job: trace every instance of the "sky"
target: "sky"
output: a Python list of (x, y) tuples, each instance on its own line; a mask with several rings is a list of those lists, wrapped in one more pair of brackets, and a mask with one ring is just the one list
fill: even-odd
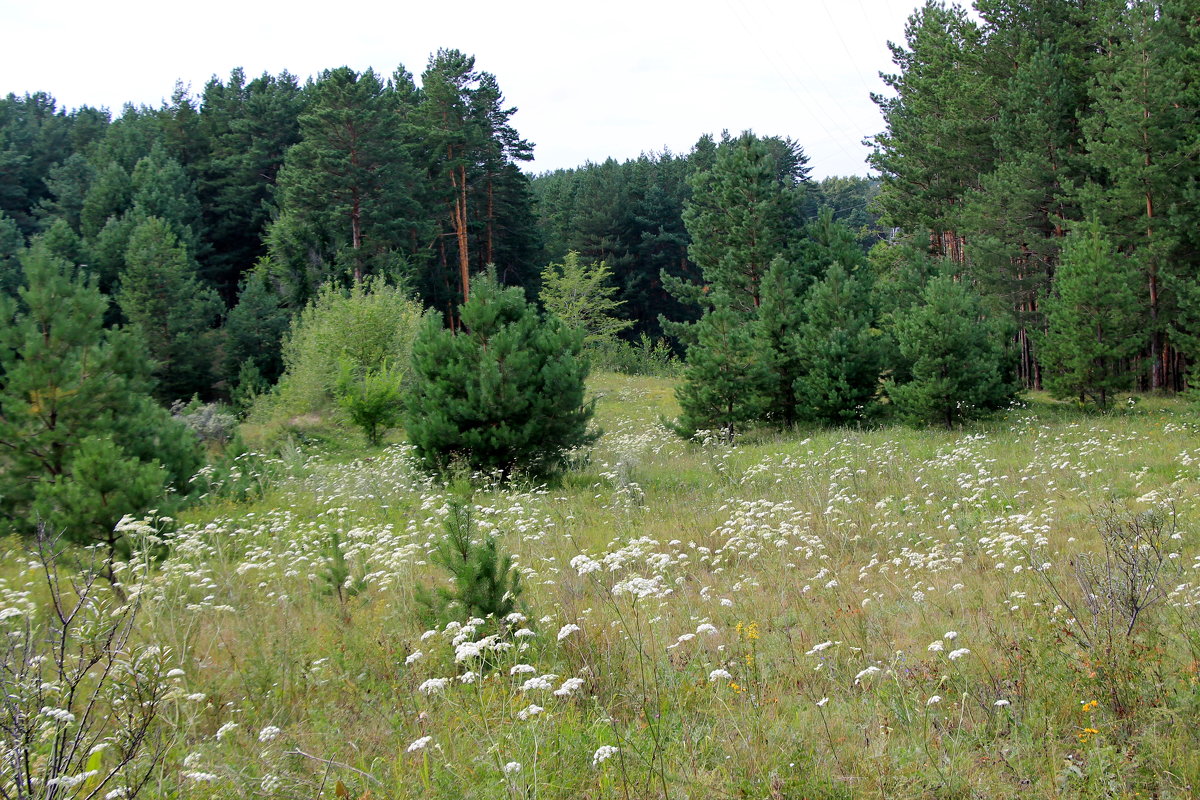
[(104, 106), (118, 113), (125, 102), (159, 106), (180, 80), (198, 95), (213, 74), (223, 78), (240, 65), (249, 77), (287, 70), (303, 79), (333, 67), (371, 68), (388, 76), (401, 64), (418, 77), (437, 48), (455, 48), (476, 57), (476, 68), (494, 73), (509, 105), (519, 108), (511, 122), (523, 137), (535, 143), (535, 161), (525, 169), (538, 172), (661, 150), (686, 153), (702, 134), (751, 129), (762, 135), (790, 136), (805, 148), (815, 177), (868, 173), (863, 138), (879, 132), (884, 124), (869, 94), (886, 91), (877, 74), (893, 71), (887, 41), (902, 41), (905, 22), (917, 0), (610, 0), (606, 4), (570, 2), (402, 2), (276, 2), (209, 0), (203, 4), (150, 0), (52, 0), (0, 0), (0, 28), (6, 32), (0, 53), (0, 94), (46, 91), (63, 107)]

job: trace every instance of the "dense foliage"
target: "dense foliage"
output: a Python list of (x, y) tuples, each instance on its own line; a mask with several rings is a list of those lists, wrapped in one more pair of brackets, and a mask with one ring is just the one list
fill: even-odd
[(490, 273), (477, 279), (470, 299), (459, 309), (460, 328), (445, 329), (436, 318), (430, 318), (413, 343), (414, 382), (405, 407), (404, 425), (420, 459), (431, 469), (443, 471), (459, 465), (474, 471), (497, 472), (506, 477), (515, 472), (540, 475), (556, 472), (571, 449), (593, 442), (598, 434), (587, 429), (594, 407), (583, 399), (589, 362), (582, 355), (583, 331), (566, 326), (554, 316), (544, 317), (523, 298), (520, 288), (502, 288)]

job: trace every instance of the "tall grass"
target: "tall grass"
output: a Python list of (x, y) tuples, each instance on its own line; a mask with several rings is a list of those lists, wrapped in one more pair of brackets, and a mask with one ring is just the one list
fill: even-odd
[[(1189, 797), (1200, 781), (1197, 503), (1200, 453), (1196, 416), (1179, 404), (1152, 401), (1102, 416), (1066, 414), (1038, 402), (992, 422), (953, 432), (893, 428), (762, 434), (731, 447), (680, 441), (656, 421), (677, 412), (668, 380), (605, 374), (593, 379), (604, 437), (578, 468), (553, 486), (485, 487), (473, 496), (472, 524), (513, 557), (522, 574), (522, 608), (504, 620), (460, 619), (427, 631), (420, 623), (417, 589), (449, 585), (434, 559), (453, 493), (414, 471), (405, 445), (394, 444), (361, 457), (295, 453), (253, 503), (217, 503), (191, 512), (178, 529), (171, 554), (142, 586), (141, 638), (170, 650), (185, 674), (160, 734), (171, 742), (167, 758), (143, 797), (859, 797)], [(1158, 563), (1137, 573), (1150, 598), (1129, 625), (1120, 562), (1149, 556), (1131, 527), (1157, 525)], [(331, 575), (356, 591), (330, 592)]]

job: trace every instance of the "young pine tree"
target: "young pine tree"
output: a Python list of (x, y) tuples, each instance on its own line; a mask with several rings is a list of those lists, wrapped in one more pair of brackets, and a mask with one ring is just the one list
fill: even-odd
[(542, 476), (558, 470), (569, 450), (592, 443), (599, 435), (586, 430), (595, 405), (584, 401), (585, 381), (590, 366), (581, 353), (583, 334), (553, 317), (544, 318), (525, 299), (521, 288), (501, 288), (493, 274), (485, 274), (474, 281), (469, 301), (460, 307), (461, 329), (445, 330), (438, 318), (430, 317), (412, 345), (414, 381), (404, 413), (404, 425), (421, 461), (430, 469), (443, 471), (459, 463), (473, 470), (498, 471), (504, 479), (516, 471)]
[(1015, 394), (1016, 386), (1011, 377), (1011, 367), (1001, 346), (1002, 333), (983, 318), (981, 299), (967, 287), (947, 276), (930, 280), (922, 293), (920, 303), (895, 315), (893, 330), (905, 368), (897, 371), (909, 377), (904, 383), (889, 381), (886, 392), (903, 417), (918, 423), (942, 423), (949, 426), (1006, 406)]
[(689, 349), (683, 384), (676, 389), (676, 395), (683, 411), (676, 428), (681, 434), (690, 435), (699, 430), (721, 430), (727, 441), (731, 441), (742, 424), (762, 418), (766, 404), (764, 389), (772, 379), (768, 364), (764, 362), (745, 323), (744, 315), (733, 309), (723, 297), (718, 297), (716, 306), (696, 324), (697, 342)]
[(1048, 319), (1048, 329), (1040, 339), (1039, 356), (1045, 370), (1044, 383), (1054, 397), (1092, 397), (1100, 408), (1105, 408), (1113, 393), (1130, 387), (1133, 375), (1125, 362), (1136, 355), (1146, 343), (1145, 317), (1138, 313), (1138, 271), (1129, 259), (1117, 253), (1101, 229), (1098, 221), (1094, 218), (1068, 236), (1055, 278), (1054, 291), (1042, 304)]
[(839, 262), (833, 262), (823, 280), (812, 286), (804, 297), (805, 320), (798, 330), (794, 345), (800, 376), (796, 381), (795, 388), (801, 416), (811, 420), (836, 424), (843, 424), (869, 417), (876, 407), (883, 353), (878, 332), (872, 329), (875, 313), (871, 288), (864, 274), (851, 276)]

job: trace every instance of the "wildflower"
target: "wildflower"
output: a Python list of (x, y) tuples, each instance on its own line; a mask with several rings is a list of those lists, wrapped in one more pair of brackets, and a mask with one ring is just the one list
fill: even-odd
[(547, 690), (552, 688), (552, 681), (557, 679), (557, 675), (550, 674), (532, 678), (524, 682), (520, 689), (524, 692), (536, 690)]
[(221, 740), (225, 735), (238, 727), (237, 723), (231, 721), (224, 724), (219, 728), (215, 734), (216, 740)]
[(532, 704), (518, 712), (518, 718), (523, 721), (524, 721), (536, 716), (544, 711), (544, 708), (534, 704)]
[(570, 696), (584, 684), (584, 679), (576, 677), (565, 680), (559, 689), (555, 690), (553, 695), (563, 697)]
[(430, 678), (425, 681), (417, 688), (421, 694), (430, 695), (443, 692), (450, 680), (449, 678)]
[(472, 671), (468, 671), (459, 676), (460, 682), (464, 684), (470, 684), (474, 683), (477, 677), (476, 673)]
[(424, 655), (422, 651), (418, 650), (409, 655), (405, 660), (405, 665), (409, 665), (420, 659)]
[(203, 693), (194, 693), (186, 696), (185, 700), (186, 699), (193, 702), (201, 702), (206, 699), (206, 695)]
[(882, 670), (877, 666), (871, 665), (857, 673), (854, 680), (856, 684), (859, 683), (862, 678), (867, 677), (880, 672)]
[(522, 766), (520, 762), (510, 761), (503, 766), (503, 773), (506, 775), (513, 775), (521, 771)]
[(941, 639), (933, 642), (928, 645), (927, 650), (931, 652), (942, 652), (944, 649), (944, 645)]
[(834, 641), (826, 641), (816, 645), (808, 651), (807, 650), (806, 655), (813, 655), (831, 647), (834, 645)]
[(517, 664), (510, 669), (510, 675), (524, 674), (536, 672), (536, 668), (531, 665), (525, 664)]
[(184, 777), (190, 780), (198, 782), (213, 782), (217, 780), (218, 776), (212, 773), (194, 771), (184, 772)]
[(1006, 699), (999, 699), (994, 702), (992, 706), (999, 707), (1005, 707), (1010, 705), (1010, 701)]
[(970, 654), (971, 651), (967, 648), (960, 648), (950, 652), (947, 657), (951, 660), (956, 660), (966, 655)]
[(597, 766), (619, 752), (619, 747), (609, 745), (605, 745), (598, 748), (593, 755), (593, 766)]
[(819, 707), (824, 707), (829, 701), (829, 697), (824, 697), (815, 704)]
[(580, 631), (582, 629), (577, 624), (570, 623), (561, 627), (557, 635), (557, 640), (561, 641), (574, 632)]
[(263, 743), (270, 742), (277, 738), (282, 731), (279, 727), (273, 726), (266, 726), (258, 733), (258, 741)]
[(432, 736), (424, 736), (412, 742), (408, 747), (406, 752), (415, 752), (426, 748), (432, 741)]
[(927, 699), (926, 704), (928, 706), (935, 705), (941, 702), (942, 698), (940, 695), (934, 695)]
[(166, 673), (166, 677), (169, 678), (183, 677), (185, 674), (184, 670), (177, 668), (175, 668), (170, 670)]
[(943, 636), (944, 640), (952, 641), (957, 638), (959, 632), (953, 631), (947, 631)]
[(696, 628), (696, 634), (702, 634), (715, 635), (717, 632), (717, 628), (713, 625), (709, 623), (703, 623)]
[(710, 682), (714, 682), (720, 679), (727, 680), (731, 679), (732, 675), (727, 670), (721, 669), (715, 669), (709, 673), (708, 680)]
[(530, 629), (526, 628), (521, 628), (514, 633), (514, 638), (521, 638), (532, 637), (536, 635), (535, 632)]
[(279, 776), (269, 773), (263, 777), (260, 783), (261, 790), (266, 793), (270, 793), (278, 789), (282, 782), (282, 780)]

